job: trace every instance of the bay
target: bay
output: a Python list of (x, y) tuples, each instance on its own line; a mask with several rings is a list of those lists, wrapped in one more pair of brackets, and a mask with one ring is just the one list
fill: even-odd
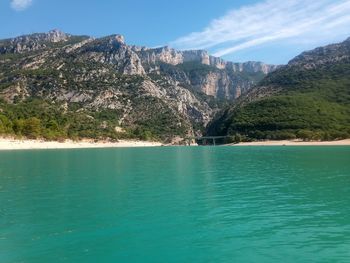
[(157, 148), (9, 151), (0, 152), (0, 262), (6, 263), (13, 262), (166, 262), (350, 262), (350, 147), (321, 147), (161, 147)]

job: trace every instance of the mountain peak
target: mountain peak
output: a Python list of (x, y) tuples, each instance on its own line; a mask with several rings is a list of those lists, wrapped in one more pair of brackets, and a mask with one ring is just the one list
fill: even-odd
[(63, 41), (67, 41), (70, 36), (70, 35), (65, 33), (58, 29), (54, 29), (50, 31), (47, 34), (48, 39), (50, 42), (54, 42), (54, 43)]
[(64, 32), (57, 28), (51, 30), (47, 33), (50, 34), (66, 34)]
[(116, 35), (113, 35), (115, 41), (121, 44), (125, 44), (125, 40), (124, 36), (119, 34), (114, 34)]
[(118, 34), (114, 34), (112, 35), (111, 35), (97, 39), (97, 40), (102, 41), (106, 41), (111, 44), (125, 45), (125, 39), (123, 35)]

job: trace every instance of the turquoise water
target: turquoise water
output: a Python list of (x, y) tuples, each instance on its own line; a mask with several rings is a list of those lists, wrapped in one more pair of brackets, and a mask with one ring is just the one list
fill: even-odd
[(350, 147), (222, 147), (162, 148), (25, 151), (0, 152), (0, 263), (17, 262), (43, 263), (69, 262), (260, 262), (350, 262)]

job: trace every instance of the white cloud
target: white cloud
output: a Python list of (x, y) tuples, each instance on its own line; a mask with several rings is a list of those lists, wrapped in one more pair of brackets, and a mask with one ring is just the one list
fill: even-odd
[(170, 43), (171, 46), (182, 49), (209, 49), (214, 51), (214, 55), (218, 56), (222, 56), (250, 48), (273, 42), (284, 41), (293, 39), (293, 42), (297, 39), (310, 42), (322, 39), (326, 39), (331, 36), (343, 35), (346, 33), (350, 34), (350, 0), (283, 0), (266, 0), (257, 4), (230, 11), (223, 17), (211, 21), (209, 25), (200, 32), (194, 32), (178, 39)]
[(11, 0), (11, 6), (14, 10), (18, 11), (22, 11), (29, 7), (32, 3), (32, 0)]

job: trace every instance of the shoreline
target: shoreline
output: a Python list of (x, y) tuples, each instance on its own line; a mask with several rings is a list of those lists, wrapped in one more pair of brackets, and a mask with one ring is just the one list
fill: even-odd
[(156, 142), (141, 141), (131, 140), (120, 140), (116, 142), (101, 141), (95, 142), (92, 140), (85, 140), (77, 141), (67, 140), (63, 142), (53, 141), (36, 140), (24, 139), (4, 138), (0, 138), (0, 151), (13, 150), (30, 150), (53, 149), (72, 149), (105, 148), (126, 148), (131, 147), (153, 147), (162, 146), (162, 143)]
[(344, 139), (346, 140), (330, 141), (308, 141), (290, 140), (270, 141), (264, 141), (248, 142), (244, 142), (236, 144), (231, 144), (228, 146), (281, 146), (350, 146), (350, 139)]
[[(118, 142), (100, 141), (96, 141), (87, 139), (79, 141), (66, 140), (65, 142), (38, 140), (22, 139), (8, 138), (0, 137), (0, 151), (21, 150), (33, 150), (56, 149), (78, 149), (101, 148), (124, 148), (147, 147), (155, 147), (164, 146), (164, 144), (157, 142), (130, 140), (119, 140)], [(350, 146), (350, 139), (344, 139), (346, 140), (330, 141), (308, 141), (291, 140), (269, 141), (243, 142), (236, 144), (228, 144), (223, 146), (243, 147), (250, 146)]]

